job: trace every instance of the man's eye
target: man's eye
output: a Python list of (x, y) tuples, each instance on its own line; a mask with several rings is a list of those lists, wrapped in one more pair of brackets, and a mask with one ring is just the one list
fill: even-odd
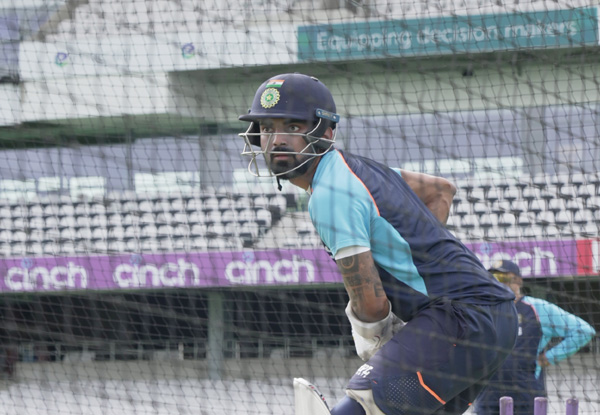
[(264, 133), (269, 133), (273, 130), (271, 128), (267, 127), (261, 127), (261, 132)]

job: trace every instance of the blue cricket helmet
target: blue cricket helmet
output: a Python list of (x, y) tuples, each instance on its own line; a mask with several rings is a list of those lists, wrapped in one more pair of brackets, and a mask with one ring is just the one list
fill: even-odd
[[(239, 116), (239, 120), (253, 122), (246, 133), (251, 145), (260, 146), (260, 136), (259, 125), (260, 119), (271, 118), (285, 118), (310, 122), (316, 128), (309, 134), (313, 137), (318, 138), (322, 136), (329, 127), (334, 128), (340, 118), (336, 111), (336, 106), (332, 95), (328, 88), (320, 81), (314, 77), (298, 73), (287, 73), (273, 76), (263, 83), (256, 92), (252, 105), (246, 114)], [(319, 145), (318, 140), (314, 144)]]

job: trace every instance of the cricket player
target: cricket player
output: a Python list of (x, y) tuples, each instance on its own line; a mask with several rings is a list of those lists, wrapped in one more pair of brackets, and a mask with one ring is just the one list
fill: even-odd
[[(535, 397), (547, 397), (545, 381), (545, 369), (572, 355), (588, 343), (595, 335), (595, 329), (584, 320), (543, 299), (527, 296), (522, 293), (523, 279), (520, 268), (516, 263), (508, 260), (499, 260), (489, 270), (494, 278), (508, 286), (516, 294), (515, 303), (519, 318), (519, 328), (517, 340), (512, 353), (490, 380), (489, 384), (476, 400), (475, 411), (478, 415), (499, 415), (499, 399), (505, 395), (513, 398), (513, 415), (533, 415)], [(548, 347), (553, 337), (562, 339), (552, 346)]]
[[(335, 149), (336, 127), (340, 120), (332, 94), (317, 78), (295, 72), (271, 76), (257, 90), (249, 111), (238, 118), (250, 123), (245, 133), (240, 134), (246, 143), (242, 154), (250, 157), (249, 171), (260, 176), (260, 161), (263, 157), (269, 172), (277, 181), (286, 180), (310, 193), (308, 210), (311, 220), (324, 244), (338, 265), (349, 297), (345, 311), (351, 323), (357, 353), (365, 362), (348, 382), (345, 398), (330, 409), (314, 385), (303, 379), (294, 379), (297, 415), (462, 414), (480, 392), (483, 381), (491, 377), (512, 349), (517, 335), (517, 323), (513, 292), (491, 277), (476, 257), (444, 227), (456, 188), (443, 178), (391, 168), (373, 160)], [(390, 298), (398, 306), (392, 311)]]

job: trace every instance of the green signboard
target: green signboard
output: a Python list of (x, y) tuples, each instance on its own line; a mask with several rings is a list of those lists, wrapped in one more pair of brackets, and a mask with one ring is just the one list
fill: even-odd
[(590, 45), (598, 45), (598, 11), (596, 7), (543, 11), (508, 14), (438, 17), (420, 19), (368, 21), (322, 25), (300, 26), (298, 30), (298, 57), (300, 61), (327, 60), (366, 59), (405, 56), (418, 56), (460, 53), (475, 53), (506, 50), (535, 49), (549, 49)]

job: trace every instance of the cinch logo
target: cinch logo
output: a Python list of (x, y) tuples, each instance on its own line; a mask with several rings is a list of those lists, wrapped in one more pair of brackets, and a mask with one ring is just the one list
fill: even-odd
[(226, 266), (225, 275), (228, 281), (235, 284), (244, 284), (251, 285), (263, 283), (269, 284), (276, 283), (299, 283), (302, 275), (304, 282), (313, 282), (315, 278), (315, 268), (312, 261), (302, 259), (298, 256), (294, 255), (291, 260), (283, 259), (272, 263), (267, 260), (259, 260), (254, 262), (232, 261)]
[(57, 290), (67, 288), (78, 288), (83, 289), (87, 288), (88, 282), (88, 275), (86, 269), (71, 262), (65, 266), (57, 266), (50, 268), (40, 266), (29, 269), (21, 267), (13, 267), (9, 268), (4, 279), (7, 288), (14, 291), (30, 291), (37, 290), (41, 288), (45, 290)]
[(197, 265), (179, 258), (178, 263), (168, 262), (160, 266), (153, 264), (135, 265), (129, 264), (121, 264), (116, 267), (113, 273), (113, 279), (120, 288), (151, 287), (180, 287), (189, 286), (186, 283), (186, 278), (191, 277), (192, 281), (192, 285), (196, 286), (200, 285), (200, 271)]

